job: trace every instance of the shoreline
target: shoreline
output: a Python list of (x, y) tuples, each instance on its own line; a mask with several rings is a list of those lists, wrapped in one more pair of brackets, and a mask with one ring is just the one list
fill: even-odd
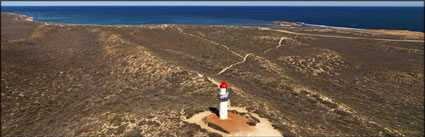
[[(129, 25), (110, 25), (88, 24), (73, 24), (53, 22), (47, 22), (34, 20), (34, 18), (23, 14), (19, 14), (10, 12), (0, 12), (2, 13), (11, 14), (21, 16), (27, 18), (24, 20), (28, 21), (44, 23), (63, 25), (70, 25), (75, 26), (73, 25), (90, 26), (107, 26), (111, 27), (115, 26), (117, 27), (124, 26), (128, 27), (133, 26), (133, 27), (142, 26), (169, 26), (167, 25), (174, 26), (208, 26), (229, 27), (255, 27), (259, 28), (262, 27), (266, 27), (291, 28), (295, 28), (293, 27), (302, 28), (308, 28), (306, 27), (313, 28), (325, 28), (336, 29), (349, 30), (362, 31), (376, 33), (394, 34), (397, 35), (397, 34), (391, 32), (398, 31), (413, 33), (420, 33), (424, 34), (425, 32), (417, 31), (406, 30), (388, 29), (358, 28), (342, 27), (325, 25), (317, 24), (311, 24), (303, 22), (290, 22), (288, 23), (300, 24), (300, 26), (282, 25), (275, 24), (271, 23), (277, 21), (270, 21), (270, 25), (213, 25), (191, 24), (151, 24)], [(286, 22), (288, 21), (284, 21), (282, 22)], [(378, 31), (375, 30), (380, 30)]]
[[(267, 129), (277, 131), (283, 136), (353, 136), (423, 136), (423, 121), (413, 120), (423, 116), (424, 46), (424, 39), (360, 31), (327, 28), (299, 27), (286, 28), (252, 27), (226, 27), (186, 25), (93, 26), (89, 25), (72, 25), (31, 21), (29, 17), (2, 13), (2, 72), (4, 76), (2, 88), (3, 109), (8, 110), (1, 113), (3, 117), (2, 122), (5, 136), (131, 136), (135, 135), (152, 136), (220, 136), (215, 132), (211, 132), (185, 120), (203, 111), (214, 112), (217, 108), (217, 81), (226, 81), (231, 87), (232, 106), (243, 109), (232, 111), (253, 120), (247, 125), (266, 126), (261, 132), (265, 134)], [(257, 115), (271, 123), (263, 122)]]

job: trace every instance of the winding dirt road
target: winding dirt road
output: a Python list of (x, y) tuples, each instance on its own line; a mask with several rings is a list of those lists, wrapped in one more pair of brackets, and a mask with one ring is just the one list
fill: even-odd
[(249, 55), (253, 55), (251, 53), (250, 54), (246, 54), (242, 61), (232, 64), (227, 67), (226, 67), (216, 74), (218, 74), (219, 75), (224, 72), (228, 69), (234, 66), (234, 65), (238, 65), (239, 64), (244, 63)]
[(372, 38), (353, 37), (345, 36), (326, 35), (318, 34), (313, 34), (301, 33), (293, 32), (285, 30), (277, 30), (269, 28), (259, 28), (259, 30), (267, 30), (280, 32), (289, 34), (293, 34), (298, 36), (299, 35), (313, 36), (322, 37), (338, 38), (353, 39), (359, 39), (376, 40), (386, 41), (403, 42), (419, 42), (423, 43), (425, 41), (423, 40), (405, 40), (389, 39)]
[[(275, 47), (275, 49), (277, 49), (282, 46), (282, 42), (284, 39), (288, 39), (285, 37), (281, 37), (280, 41), (279, 42), (278, 46)], [(262, 53), (267, 53), (269, 51), (273, 49), (274, 48), (271, 48), (266, 50)]]

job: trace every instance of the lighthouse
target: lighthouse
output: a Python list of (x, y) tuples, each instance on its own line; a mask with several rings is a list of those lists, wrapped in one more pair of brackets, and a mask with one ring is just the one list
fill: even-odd
[(228, 90), (227, 92), (228, 85), (223, 81), (220, 86), (219, 97), (218, 95), (219, 99), (219, 115), (220, 119), (224, 120), (228, 118), (228, 114), (227, 113), (228, 109), (228, 105), (229, 95)]

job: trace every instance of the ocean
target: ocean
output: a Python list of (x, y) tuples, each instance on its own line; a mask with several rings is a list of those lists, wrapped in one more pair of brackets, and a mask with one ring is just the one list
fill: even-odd
[(391, 29), (417, 31), (424, 32), (424, 7), (279, 7), (275, 6), (267, 7), (206, 7), (164, 6), (149, 7), (139, 6), (104, 6), (100, 7), (86, 6), (39, 7), (28, 7), (2, 6), (0, 11), (27, 15), (33, 17), (34, 21), (54, 22), (58, 23), (75, 24), (108, 25), (136, 25), (159, 24), (184, 24), (207, 25), (227, 25), (250, 26), (275, 26), (270, 21), (286, 21), (302, 23), (306, 26), (321, 26), (340, 27), (364, 29)]

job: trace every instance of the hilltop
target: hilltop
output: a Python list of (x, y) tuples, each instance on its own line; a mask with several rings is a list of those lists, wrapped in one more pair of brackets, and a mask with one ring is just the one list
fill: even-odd
[(369, 31), (329, 28), (307, 27), (278, 27), (274, 28), (221, 26), (173, 25), (116, 26), (75, 25), (32, 21), (26, 16), (2, 13), (1, 40), (1, 108), (2, 136), (79, 136), (110, 135), (129, 136), (137, 135), (152, 136), (218, 136), (223, 135), (202, 129), (199, 125), (185, 121), (191, 117), (218, 105), (217, 95), (219, 82), (224, 81), (229, 85), (232, 106), (242, 108), (267, 120), (284, 136), (424, 136), (424, 35), (414, 35), (392, 34)]

